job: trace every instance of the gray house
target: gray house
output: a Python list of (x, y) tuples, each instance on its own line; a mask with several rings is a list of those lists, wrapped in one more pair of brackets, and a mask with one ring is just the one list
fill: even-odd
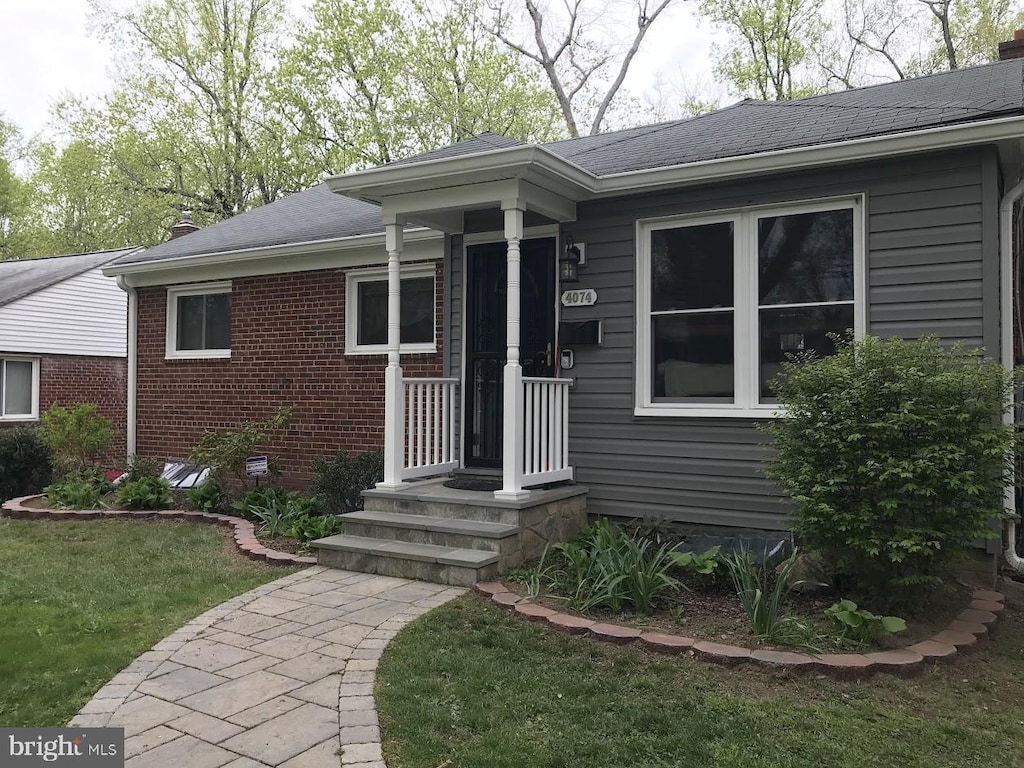
[[(786, 527), (786, 507), (760, 471), (768, 439), (754, 427), (776, 410), (768, 384), (787, 353), (811, 348), (827, 355), (832, 331), (915, 337), (927, 333), (980, 346), (1013, 365), (1014, 224), (1019, 220), (1024, 130), (1024, 60), (1010, 61), (789, 102), (744, 101), (706, 116), (536, 146), (488, 134), (393, 164), (327, 179), (329, 190), (378, 208), (372, 221), (358, 208), (367, 244), (378, 250), (380, 282), (385, 480), (373, 495), (393, 501), (439, 493), (437, 481), (422, 478), (469, 470), (498, 478), (491, 505), (518, 509), (559, 498), (556, 484), (571, 480), (585, 489), (588, 514), (649, 517), (705, 526), (777, 529)], [(425, 241), (437, 245), (442, 263), (440, 330), (441, 375), (418, 375), (407, 368), (410, 297)], [(159, 270), (165, 285), (173, 259), (203, 258), (201, 232), (121, 261), (106, 271), (140, 283)], [(302, 241), (314, 260), (318, 231), (273, 242), (238, 242), (237, 252), (281, 248), (300, 270)], [(251, 234), (277, 202), (225, 224)], [(218, 261), (237, 270), (230, 243), (218, 242)]]

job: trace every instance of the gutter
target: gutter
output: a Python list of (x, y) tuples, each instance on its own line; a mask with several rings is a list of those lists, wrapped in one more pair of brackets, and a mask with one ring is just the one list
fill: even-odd
[[(1014, 368), (1013, 349), (1013, 275), (1014, 259), (1013, 236), (1013, 213), (1015, 205), (1024, 195), (1024, 180), (1021, 180), (1003, 196), (999, 207), (1000, 243), (1000, 322), (1002, 330), (1001, 355), (1004, 367), (1012, 373)], [(1007, 514), (1005, 557), (1007, 564), (1019, 573), (1024, 573), (1024, 560), (1016, 550), (1016, 526), (1015, 479), (1004, 491), (1004, 508)], [(1004, 424), (1012, 425), (1014, 421), (1014, 404), (1012, 400), (1003, 415)]]
[(136, 290), (128, 284), (124, 276), (117, 276), (117, 285), (128, 295), (128, 324), (127, 347), (128, 376), (127, 389), (126, 438), (126, 453), (129, 460), (136, 455), (136, 446), (137, 436), (136, 425), (137, 403), (137, 372), (138, 300)]

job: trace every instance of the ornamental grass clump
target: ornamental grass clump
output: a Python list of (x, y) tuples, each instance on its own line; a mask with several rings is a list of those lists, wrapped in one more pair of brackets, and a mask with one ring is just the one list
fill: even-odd
[(991, 522), (1002, 515), (1003, 489), (1012, 479), (1015, 438), (1013, 427), (1004, 424), (1001, 417), (1013, 393), (1014, 379), (998, 362), (960, 344), (945, 349), (934, 336), (912, 341), (868, 337), (860, 341), (838, 338), (836, 355), (820, 359), (802, 354), (783, 364), (783, 374), (773, 383), (785, 415), (763, 428), (774, 437), (775, 454), (766, 471), (794, 503), (794, 530), (805, 543), (829, 556), (847, 588), (875, 608), (914, 607), (940, 582), (944, 569), (973, 540), (992, 534)]

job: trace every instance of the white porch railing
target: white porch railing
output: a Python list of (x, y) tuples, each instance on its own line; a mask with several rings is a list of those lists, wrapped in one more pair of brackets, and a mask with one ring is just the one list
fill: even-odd
[(400, 474), (403, 481), (447, 472), (458, 467), (455, 433), (455, 407), (458, 378), (402, 378), (405, 421), (405, 460)]
[(572, 379), (523, 377), (524, 413), (524, 440), (523, 485), (528, 486), (573, 479), (573, 470), (569, 463), (569, 408), (568, 397)]

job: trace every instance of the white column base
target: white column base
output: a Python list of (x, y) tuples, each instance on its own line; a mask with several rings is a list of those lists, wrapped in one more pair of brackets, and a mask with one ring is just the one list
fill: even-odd
[(532, 494), (530, 490), (523, 489), (516, 491), (508, 491), (502, 490), (494, 491), (494, 498), (502, 500), (521, 500), (529, 497)]
[(378, 490), (387, 491), (397, 491), (406, 489), (410, 487), (411, 483), (406, 482), (390, 483), (382, 481), (377, 483), (374, 487)]

